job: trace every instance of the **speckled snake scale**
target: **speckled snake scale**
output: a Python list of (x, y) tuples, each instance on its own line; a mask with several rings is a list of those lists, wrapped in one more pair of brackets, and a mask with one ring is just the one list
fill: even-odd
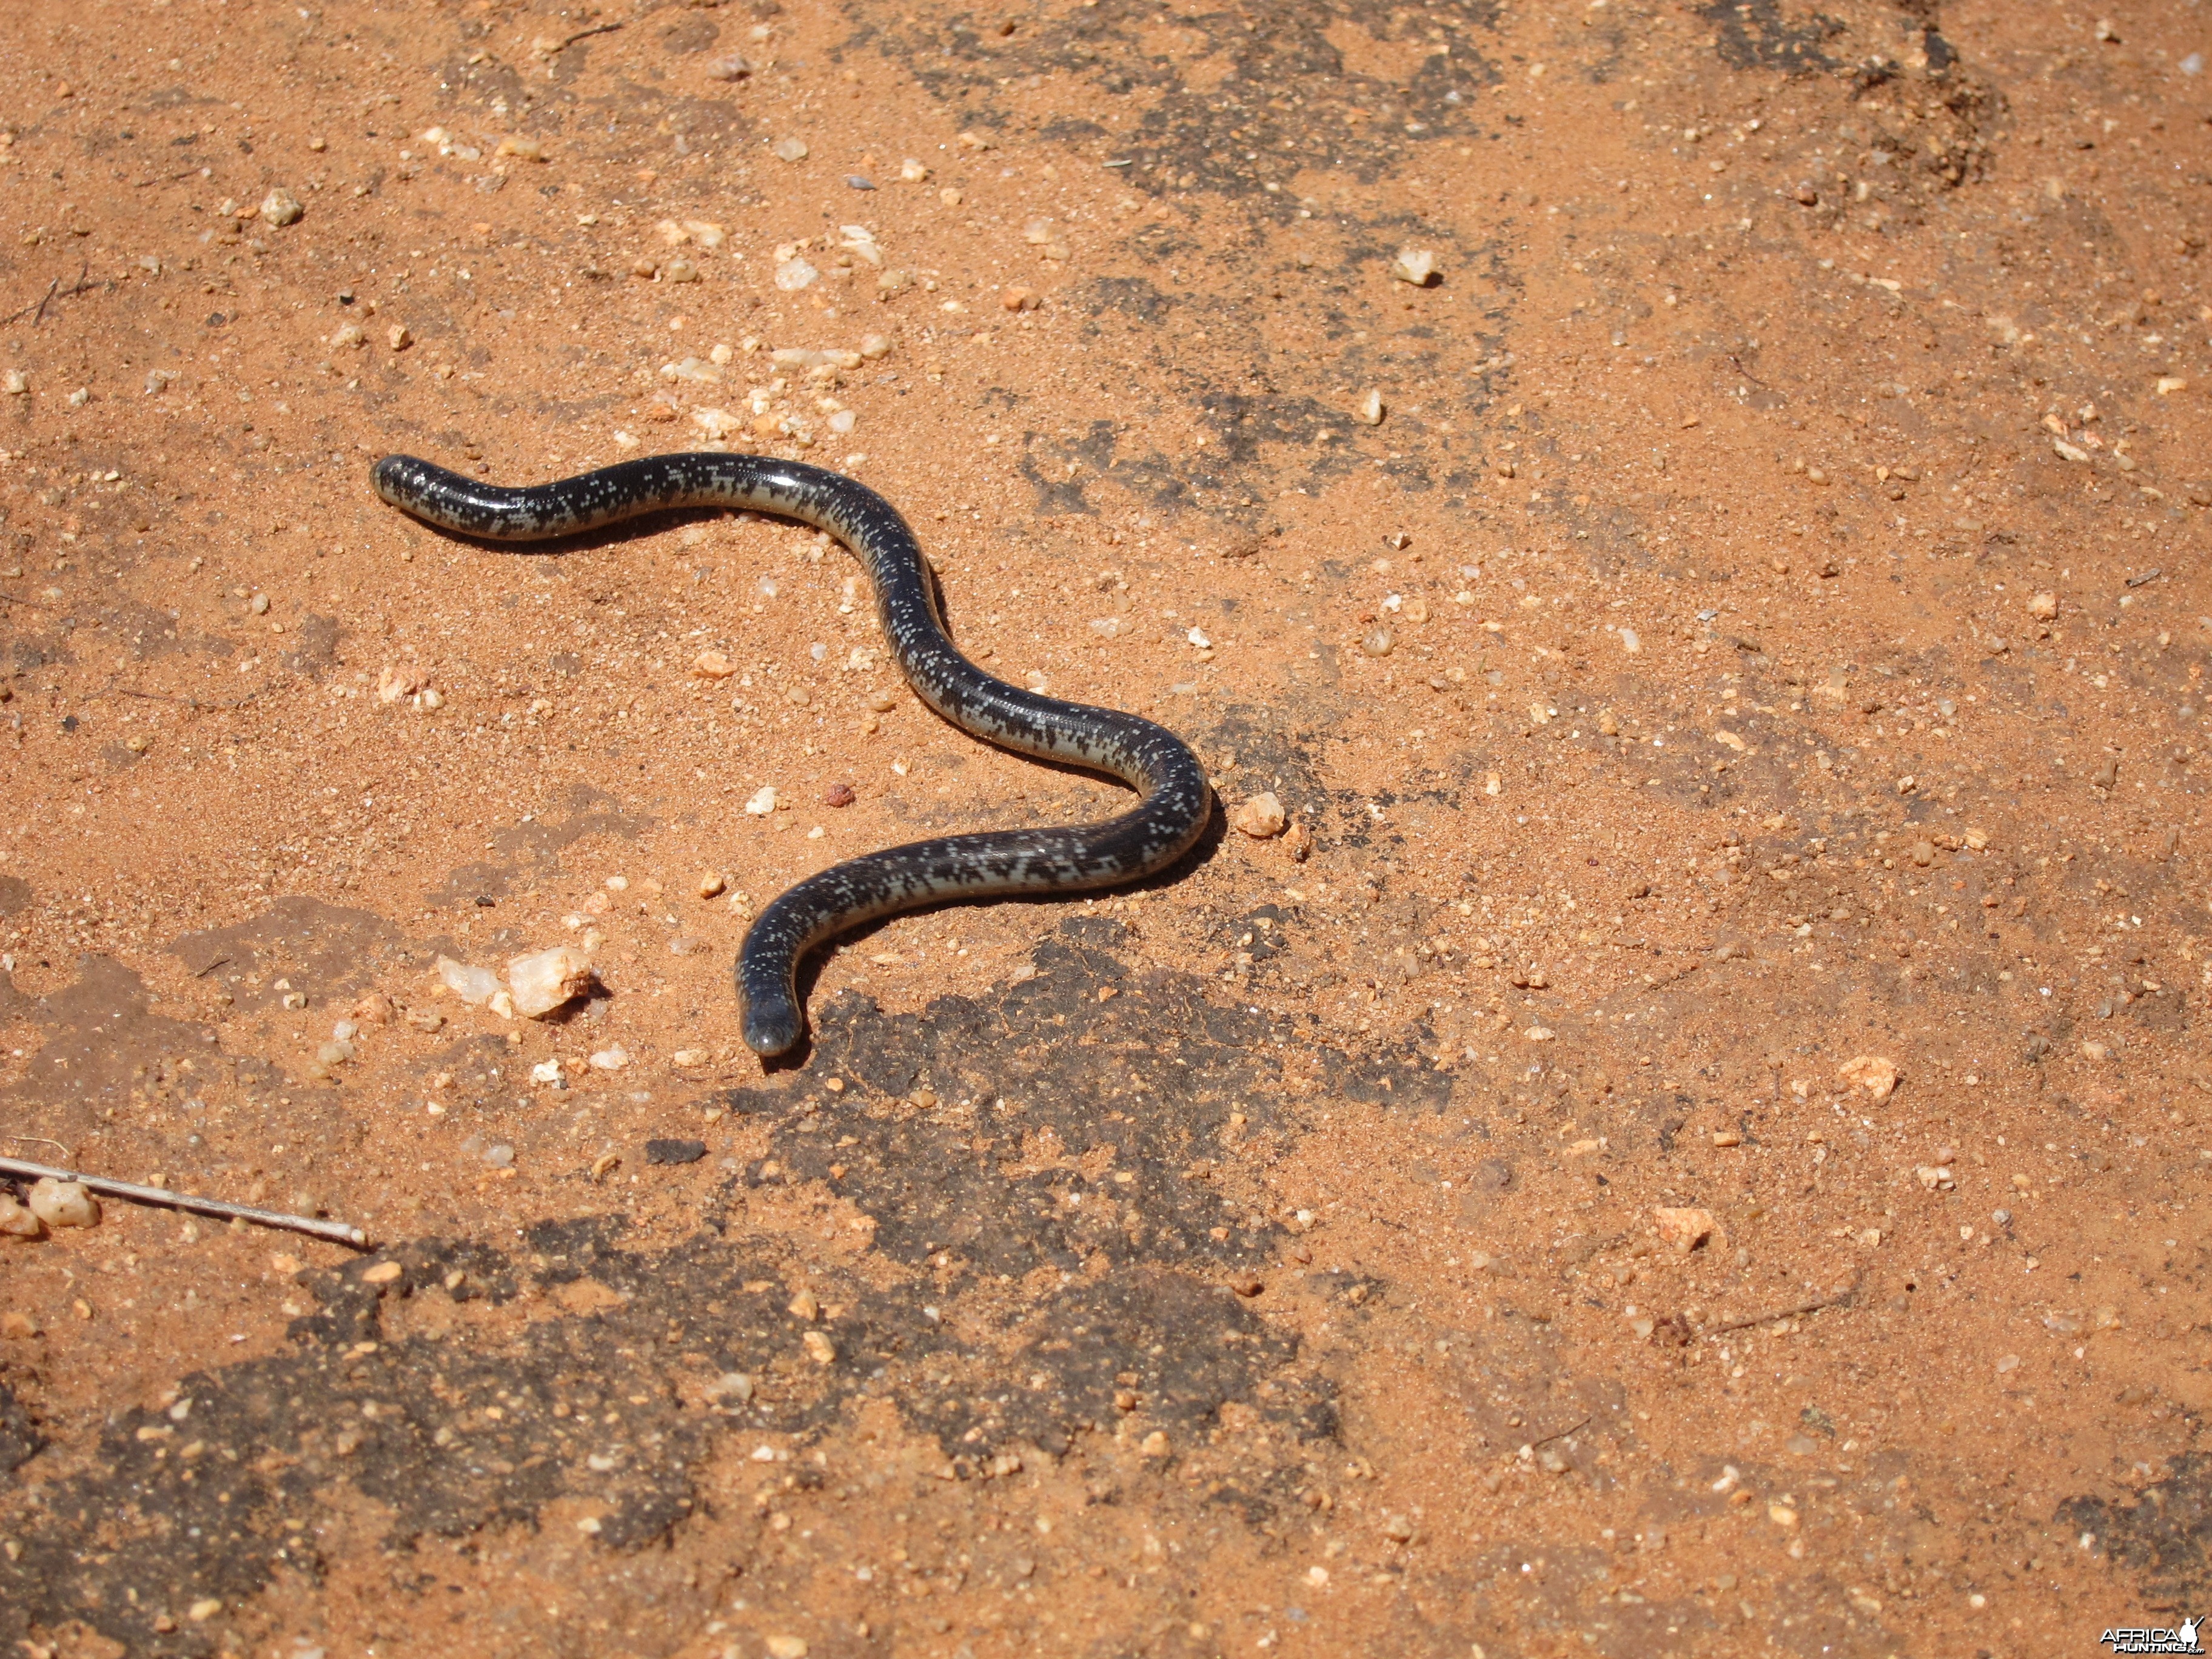
[(409, 456), (386, 456), (374, 465), (374, 484), (382, 500), (423, 521), (463, 536), (526, 543), (581, 532), (652, 511), (706, 507), (758, 511), (809, 524), (841, 539), (868, 569), (884, 635), (908, 684), (928, 707), (970, 734), (1024, 754), (1074, 763), (1119, 777), (1139, 792), (1134, 809), (1101, 823), (993, 831), (919, 841), (841, 862), (792, 886), (760, 913), (744, 939), (734, 971), (746, 1044), (765, 1057), (795, 1048), (805, 1030), (795, 981), (800, 959), (817, 943), (859, 924), (936, 902), (1081, 890), (1133, 880), (1170, 865), (1198, 840), (1211, 811), (1210, 788), (1192, 750), (1170, 731), (1133, 714), (1054, 699), (1000, 681), (963, 656), (945, 631), (918, 541), (898, 512), (860, 483), (813, 465), (737, 454), (689, 452), (631, 460), (540, 486), (495, 488)]

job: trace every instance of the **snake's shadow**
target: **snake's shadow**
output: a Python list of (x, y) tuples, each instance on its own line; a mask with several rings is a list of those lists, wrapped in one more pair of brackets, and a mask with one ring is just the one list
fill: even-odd
[[(413, 520), (418, 529), (451, 543), (508, 556), (560, 557), (573, 553), (598, 550), (678, 526), (735, 517), (727, 507), (668, 508), (637, 515), (611, 525), (545, 541), (520, 544), (475, 537)], [(857, 947), (898, 921), (983, 903), (1044, 907), (1065, 904), (1078, 895), (1071, 890), (969, 899), (949, 897), (855, 927), (809, 953), (799, 966), (797, 982), (801, 1006), (811, 1007), (823, 972), (839, 951)], [(1227, 830), (1227, 817), (1218, 797), (1211, 799), (1206, 823), (1194, 844), (1176, 862), (1138, 881), (1090, 892), (1153, 891), (1176, 884), (1213, 858)], [(814, 1053), (811, 1023), (806, 1036), (785, 1054), (761, 1059), (764, 1073), (805, 1070)], [(1087, 767), (1048, 757), (1024, 756), (1031, 763), (1072, 778), (1094, 781), (1106, 775)], [(953, 631), (954, 616), (939, 571), (924, 559), (938, 611), (949, 635)], [(948, 729), (978, 743), (989, 743), (931, 711), (932, 715)], [(803, 521), (747, 509), (764, 522), (803, 525)], [(848, 550), (856, 564), (866, 565)]]

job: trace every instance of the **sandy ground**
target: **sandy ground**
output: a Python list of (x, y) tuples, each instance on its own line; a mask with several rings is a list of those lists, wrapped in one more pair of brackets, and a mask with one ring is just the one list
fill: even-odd
[[(887, 5), (15, 0), (0, 25), (0, 1125), (3, 1153), (359, 1223), (370, 1252), (111, 1201), (98, 1226), (0, 1238), (0, 1646), (25, 1656), (1357, 1656), (2066, 1654), (2212, 1607), (2212, 1447), (2206, 1443), (2206, 769), (2212, 23), (2197, 3), (1429, 3)], [(1224, 811), (1198, 853), (1138, 892), (910, 915), (841, 942), (809, 977), (814, 1045), (768, 1070), (739, 1044), (727, 967), (750, 915), (798, 875), (921, 833), (1103, 817), (1118, 789), (988, 750), (903, 692), (846, 552), (789, 525), (696, 513), (525, 555), (440, 537), (378, 502), (368, 464), (398, 449), (513, 483), (709, 443), (823, 462), (881, 489), (922, 532), (965, 647), (1010, 679), (1157, 717), (1198, 748)], [(469, 1005), (438, 974), (564, 944), (591, 952), (598, 988), (549, 1020)], [(1265, 791), (1294, 828), (1255, 840), (1226, 817)]]

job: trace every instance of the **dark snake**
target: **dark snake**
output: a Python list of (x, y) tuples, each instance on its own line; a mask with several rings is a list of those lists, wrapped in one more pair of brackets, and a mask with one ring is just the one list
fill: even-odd
[(738, 454), (689, 452), (628, 461), (550, 483), (520, 489), (489, 486), (410, 456), (386, 456), (373, 467), (374, 485), (383, 501), (431, 525), (466, 537), (526, 543), (578, 533), (650, 512), (696, 507), (752, 510), (807, 523), (843, 541), (869, 572), (884, 635), (906, 679), (926, 705), (963, 730), (1007, 749), (1115, 775), (1140, 794), (1134, 809), (1100, 823), (966, 834), (911, 842), (841, 862), (792, 886), (763, 910), (744, 936), (734, 970), (746, 1044), (765, 1057), (795, 1048), (805, 1029), (795, 979), (801, 959), (816, 945), (853, 927), (940, 901), (1079, 891), (1136, 880), (1172, 864), (1199, 839), (1212, 811), (1211, 788), (1191, 749), (1164, 727), (1129, 714), (1051, 698), (998, 680), (963, 656), (945, 630), (931, 574), (912, 529), (884, 498), (854, 480), (811, 465)]

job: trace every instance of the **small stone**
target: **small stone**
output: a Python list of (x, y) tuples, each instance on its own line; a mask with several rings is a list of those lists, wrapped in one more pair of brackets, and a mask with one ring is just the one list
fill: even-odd
[(589, 957), (577, 948), (563, 945), (513, 958), (507, 963), (507, 977), (514, 1011), (526, 1018), (540, 1018), (575, 998), (588, 993), (593, 975)]
[(33, 1315), (19, 1310), (10, 1310), (0, 1316), (0, 1338), (25, 1340), (32, 1340), (39, 1335), (40, 1328)]
[(1294, 822), (1289, 827), (1284, 837), (1285, 850), (1295, 862), (1304, 862), (1310, 857), (1315, 845), (1314, 839), (1303, 823)]
[(802, 1344), (810, 1358), (818, 1364), (826, 1366), (833, 1363), (838, 1356), (835, 1343), (828, 1334), (821, 1331), (810, 1329), (803, 1333), (801, 1338)]
[(1954, 1184), (1954, 1171), (1945, 1164), (1917, 1166), (1915, 1171), (1916, 1180), (1925, 1188), (1930, 1190), (1951, 1190)]
[(873, 191), (877, 187), (873, 181), (862, 175), (857, 174), (846, 175), (844, 181), (848, 187), (857, 191)]
[(746, 78), (751, 72), (751, 66), (744, 58), (735, 52), (708, 59), (702, 66), (702, 71), (707, 78), (718, 81), (733, 82)]
[(1427, 286), (1436, 280), (1437, 272), (1437, 258), (1431, 250), (1408, 246), (1398, 251), (1391, 268), (1391, 274), (1396, 280), (1415, 286)]
[(853, 805), (857, 799), (856, 793), (849, 784), (840, 782), (825, 790), (822, 798), (824, 805), (833, 808), (842, 808)]
[(515, 1152), (512, 1145), (499, 1142), (486, 1148), (483, 1154), (483, 1160), (489, 1166), (497, 1169), (512, 1169), (515, 1162)]
[(343, 325), (326, 337), (325, 343), (334, 349), (360, 348), (366, 343), (367, 337), (365, 331), (358, 325), (348, 323)]
[(1800, 182), (1792, 192), (1795, 200), (1802, 205), (1808, 207), (1817, 205), (1819, 201), (1819, 192), (1810, 182)]
[(548, 160), (543, 145), (538, 139), (520, 135), (511, 135), (502, 138), (494, 150), (495, 155), (541, 163)]
[(752, 1378), (747, 1374), (737, 1372), (723, 1373), (705, 1392), (710, 1400), (748, 1404), (753, 1397), (755, 1387)]
[(1000, 301), (1001, 307), (1008, 312), (1019, 313), (1035, 309), (1038, 302), (1034, 291), (1024, 286), (1016, 285), (1008, 288), (1002, 292)]
[(704, 1158), (707, 1149), (704, 1141), (685, 1139), (653, 1139), (647, 1143), (647, 1163), (654, 1165), (685, 1165), (697, 1162)]
[(259, 206), (260, 217), (264, 222), (282, 228), (296, 222), (303, 216), (304, 210), (299, 199), (288, 190), (279, 187), (271, 189), (265, 196)]
[(2055, 592), (2046, 591), (2034, 593), (2027, 602), (2027, 608), (2030, 617), (2039, 621), (2054, 620), (2058, 613), (2058, 602)]
[(872, 332), (863, 335), (859, 344), (859, 355), (866, 361), (878, 361), (890, 354), (892, 342), (884, 334)]
[(1706, 1208), (1660, 1206), (1652, 1211), (1661, 1240), (1684, 1255), (1708, 1241), (1718, 1225), (1711, 1212)]
[(78, 1182), (63, 1182), (43, 1176), (31, 1186), (27, 1195), (28, 1207), (37, 1219), (55, 1229), (96, 1226), (100, 1218), (100, 1206), (88, 1188)]
[(1723, 1129), (1713, 1132), (1711, 1143), (1717, 1148), (1731, 1148), (1743, 1145), (1743, 1138), (1740, 1132), (1733, 1129)]
[(1360, 648), (1365, 654), (1378, 658), (1389, 656), (1395, 642), (1393, 633), (1387, 628), (1376, 627), (1360, 641)]
[(1353, 411), (1354, 418), (1362, 423), (1370, 426), (1379, 426), (1384, 418), (1386, 404), (1379, 390), (1370, 389), (1364, 394)]
[(1278, 797), (1270, 791), (1250, 797), (1237, 809), (1232, 818), (1233, 826), (1245, 835), (1255, 839), (1268, 839), (1283, 833), (1287, 826), (1287, 816)]
[(1158, 1459), (1166, 1457), (1171, 1449), (1169, 1437), (1163, 1431), (1154, 1430), (1145, 1436), (1139, 1443), (1139, 1454), (1147, 1458)]
[(707, 872), (701, 876), (696, 885), (697, 896), (703, 899), (709, 899), (719, 896), (726, 890), (728, 884), (726, 877), (720, 872)]
[(1861, 1054), (1838, 1066), (1837, 1076), (1846, 1087), (1862, 1090), (1873, 1098), (1878, 1100), (1888, 1098), (1900, 1077), (1894, 1062), (1884, 1057)]
[(939, 189), (939, 195), (941, 204), (949, 207), (957, 207), (962, 204), (963, 198), (962, 191), (957, 187), (946, 186)]
[(0, 392), (15, 396), (27, 395), (31, 389), (29, 379), (22, 370), (11, 368), (0, 374)]
[(34, 1239), (44, 1236), (44, 1224), (36, 1213), (10, 1194), (0, 1193), (0, 1237)]
[(204, 1623), (217, 1615), (223, 1610), (224, 1604), (219, 1598), (209, 1597), (194, 1601), (187, 1609), (187, 1617), (193, 1621)]
[(2190, 383), (2185, 378), (2176, 376), (2164, 376), (2157, 379), (2154, 384), (2156, 395), (2167, 396), (2187, 390)]
[(766, 817), (774, 813), (778, 806), (777, 793), (772, 786), (763, 786), (746, 801), (744, 810), (750, 816)]
[(1785, 1529), (1794, 1528), (1797, 1525), (1798, 1516), (1795, 1509), (1780, 1504), (1770, 1504), (1768, 1512), (1770, 1520), (1774, 1525)]
[(611, 1072), (623, 1069), (629, 1065), (631, 1057), (626, 1049), (618, 1044), (594, 1052), (589, 1055), (589, 1065), (597, 1069)]
[(1911, 861), (1917, 867), (1925, 868), (1933, 865), (1936, 850), (1932, 842), (1923, 839), (1915, 842), (1910, 850)]
[(371, 1266), (362, 1273), (362, 1282), (373, 1285), (388, 1285), (398, 1281), (403, 1275), (404, 1265), (397, 1261), (385, 1261)]
[(902, 181), (911, 183), (925, 182), (931, 175), (931, 169), (919, 160), (909, 157), (902, 160), (900, 170), (900, 176)]
[(810, 152), (806, 143), (795, 137), (788, 137), (779, 141), (773, 146), (772, 153), (776, 158), (787, 163), (796, 163), (806, 158)]
[(810, 1649), (806, 1641), (800, 1638), (790, 1635), (771, 1635), (764, 1639), (769, 1659), (808, 1659)]
[(1415, 1535), (1416, 1530), (1412, 1522), (1403, 1515), (1393, 1513), (1385, 1516), (1381, 1529), (1384, 1537), (1394, 1542), (1403, 1544), (1410, 1542)]
[(819, 1318), (821, 1310), (819, 1301), (811, 1291), (802, 1289), (792, 1297), (787, 1305), (787, 1311), (799, 1319), (811, 1322)]
[(1613, 710), (1608, 707), (1601, 709), (1597, 717), (1597, 728), (1602, 736), (1618, 736), (1620, 730), (1619, 720)]
[(797, 292), (805, 289), (818, 280), (819, 271), (804, 258), (794, 257), (778, 264), (774, 274), (774, 283), (777, 289), (787, 292)]
[(733, 676), (738, 671), (737, 665), (722, 652), (709, 649), (701, 652), (694, 660), (690, 672), (693, 677), (710, 680), (721, 680)]

